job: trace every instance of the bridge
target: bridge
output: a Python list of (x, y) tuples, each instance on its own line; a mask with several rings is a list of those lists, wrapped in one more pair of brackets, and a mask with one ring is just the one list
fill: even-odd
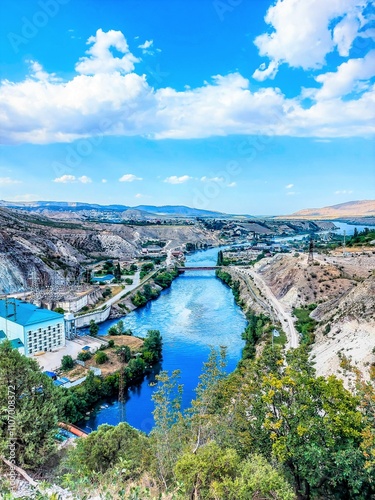
[(178, 270), (179, 273), (183, 273), (186, 271), (198, 271), (215, 270), (220, 268), (220, 266), (209, 266), (193, 267), (188, 266), (184, 267), (179, 267)]

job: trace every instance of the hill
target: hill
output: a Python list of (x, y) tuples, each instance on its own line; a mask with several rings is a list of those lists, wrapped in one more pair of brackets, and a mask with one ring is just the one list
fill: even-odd
[(157, 206), (141, 205), (134, 207), (126, 205), (115, 204), (111, 205), (104, 205), (76, 202), (37, 201), (33, 202), (16, 202), (0, 201), (0, 207), (14, 208), (31, 212), (43, 213), (62, 212), (76, 213), (83, 212), (121, 212), (126, 213), (127, 211), (134, 216), (140, 215), (146, 216), (146, 214), (154, 216), (183, 217), (221, 217), (227, 215), (220, 212), (205, 210), (177, 205)]
[(277, 217), (281, 219), (336, 219), (352, 217), (371, 217), (375, 216), (375, 200), (360, 200), (358, 201), (352, 201), (331, 206), (327, 206), (322, 208), (309, 208), (298, 211), (290, 215)]

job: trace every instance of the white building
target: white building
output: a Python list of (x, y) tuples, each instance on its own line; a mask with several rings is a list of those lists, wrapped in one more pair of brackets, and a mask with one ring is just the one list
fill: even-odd
[(10, 299), (0, 300), (0, 342), (7, 339), (11, 342), (13, 347), (18, 348), (21, 353), (27, 355), (32, 355), (39, 352), (51, 351), (65, 346), (65, 327), (63, 315), (14, 298), (8, 298)]

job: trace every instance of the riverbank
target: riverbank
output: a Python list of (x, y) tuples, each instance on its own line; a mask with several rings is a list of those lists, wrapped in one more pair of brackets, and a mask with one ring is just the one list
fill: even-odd
[[(130, 329), (136, 336), (144, 337), (149, 329), (159, 329), (163, 338), (163, 359), (157, 369), (169, 371), (180, 370), (180, 382), (184, 387), (181, 410), (191, 407), (191, 402), (196, 396), (195, 390), (198, 384), (203, 365), (207, 360), (212, 346), (227, 345), (227, 365), (226, 370), (229, 374), (235, 370), (241, 358), (244, 341), (241, 336), (247, 325), (246, 317), (234, 300), (231, 290), (216, 279), (214, 271), (186, 271), (171, 283), (170, 287), (162, 290), (157, 300), (150, 300), (145, 306), (137, 308), (122, 318), (125, 330)], [(140, 385), (129, 389), (125, 406), (125, 416), (121, 417), (122, 409), (115, 397), (107, 401), (108, 408), (101, 409), (82, 424), (85, 431), (90, 431), (105, 423), (116, 425), (123, 419), (132, 426), (148, 434), (154, 426), (153, 412), (154, 408), (152, 397), (158, 386), (155, 382), (155, 373), (150, 373)], [(201, 250), (187, 256), (186, 266), (201, 267), (216, 265), (218, 248), (212, 248), (207, 250)], [(109, 320), (99, 326), (99, 335), (107, 336), (108, 329), (119, 320)]]
[[(245, 345), (242, 351), (241, 359), (252, 359), (263, 349), (264, 345), (270, 343), (284, 346), (287, 339), (280, 323), (276, 322), (271, 309), (268, 309), (266, 304), (261, 301), (255, 293), (254, 288), (249, 285), (248, 281), (238, 271), (238, 269), (228, 268), (224, 268), (216, 271), (216, 276), (231, 289), (236, 303), (240, 306), (244, 313), (248, 323), (242, 335)], [(263, 307), (259, 306), (263, 303)]]
[(171, 269), (163, 268), (152, 273), (130, 293), (124, 295), (123, 299), (112, 305), (111, 312), (109, 316), (110, 319), (120, 318), (140, 307), (144, 306), (149, 302), (158, 298), (162, 291), (170, 287), (174, 279), (178, 277), (179, 273), (175, 268)]
[[(136, 342), (132, 339), (135, 348), (130, 349), (129, 342), (121, 341), (122, 335), (112, 336), (107, 345), (98, 350), (96, 354), (87, 359), (87, 366), (99, 366), (101, 371), (108, 362), (106, 373), (102, 371), (102, 375), (96, 375), (89, 369), (86, 378), (82, 384), (68, 389), (60, 388), (64, 402), (62, 421), (74, 424), (84, 425), (84, 418), (93, 413), (98, 402), (119, 394), (121, 384), (124, 391), (140, 385), (146, 376), (154, 371), (162, 357), (162, 339), (159, 330), (149, 330), (144, 338)], [(94, 358), (94, 362), (90, 361)]]

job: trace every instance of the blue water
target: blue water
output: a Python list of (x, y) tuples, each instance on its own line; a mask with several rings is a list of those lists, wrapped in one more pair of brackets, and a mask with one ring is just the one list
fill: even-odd
[(374, 226), (368, 225), (364, 225), (350, 224), (343, 222), (333, 221), (336, 227), (337, 225), (338, 229), (333, 232), (343, 235), (343, 232), (345, 229), (346, 235), (350, 236), (354, 234), (354, 230), (356, 227), (358, 231), (363, 231), (366, 227), (370, 229), (374, 229)]
[[(149, 329), (159, 329), (163, 338), (163, 359), (160, 368), (171, 372), (177, 369), (181, 370), (180, 383), (184, 385), (183, 408), (188, 408), (195, 395), (194, 390), (198, 383), (203, 364), (207, 359), (211, 346), (227, 346), (228, 372), (233, 371), (241, 356), (241, 350), (244, 344), (240, 336), (246, 325), (245, 316), (234, 301), (231, 290), (215, 277), (214, 271), (192, 271), (186, 272), (175, 280), (170, 288), (163, 292), (158, 299), (122, 318), (126, 329), (130, 328), (136, 336), (144, 336)], [(154, 423), (152, 413), (154, 408), (151, 396), (157, 387), (148, 385), (155, 380), (153, 374), (149, 379), (145, 380), (140, 386), (129, 391), (129, 398), (121, 411), (117, 401), (110, 402), (108, 407), (101, 410), (80, 426), (89, 431), (104, 423), (115, 425), (124, 418), (129, 424), (147, 433), (152, 429)], [(216, 264), (218, 248), (196, 253), (187, 257), (186, 265), (207, 266)], [(99, 334), (105, 335), (111, 325), (119, 320), (111, 320), (100, 325)]]
[(98, 282), (102, 282), (109, 281), (113, 279), (114, 279), (114, 275), (110, 274), (108, 274), (106, 275), (101, 277), (99, 276), (94, 276), (92, 279), (92, 281)]

